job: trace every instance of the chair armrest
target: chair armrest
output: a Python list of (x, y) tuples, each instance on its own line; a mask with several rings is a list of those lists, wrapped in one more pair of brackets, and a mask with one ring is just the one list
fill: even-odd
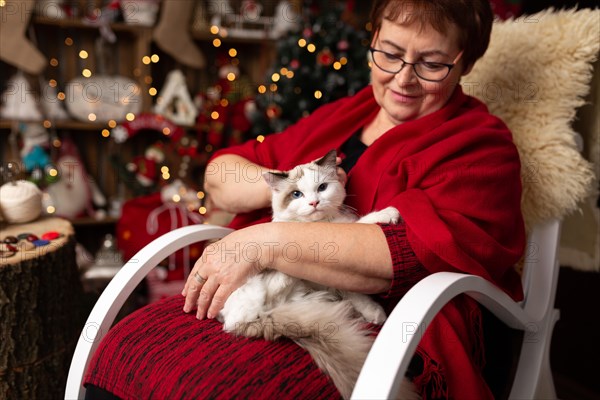
[(394, 309), (384, 324), (367, 357), (359, 376), (351, 398), (356, 399), (387, 399), (394, 398), (418, 344), (426, 328), (443, 306), (456, 296), (463, 293), (472, 297), (487, 308), (510, 327), (523, 330), (527, 328), (530, 320), (519, 304), (513, 301), (508, 295), (486, 280), (476, 276), (450, 272), (441, 272), (430, 275), (415, 285), (402, 299)]
[(182, 248), (194, 243), (207, 240), (221, 238), (230, 233), (232, 229), (211, 225), (193, 225), (174, 230), (157, 238), (139, 251), (124, 265), (110, 282), (96, 303), (88, 318), (78, 341), (72, 360), (67, 380), (65, 399), (83, 399), (86, 391), (83, 387), (83, 378), (89, 362), (98, 345), (110, 328), (117, 314), (129, 296), (146, 275), (161, 261)]

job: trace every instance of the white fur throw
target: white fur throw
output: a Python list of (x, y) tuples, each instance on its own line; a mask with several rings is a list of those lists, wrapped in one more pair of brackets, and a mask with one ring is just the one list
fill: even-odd
[(584, 102), (584, 98), (589, 92), (592, 73), (592, 64), (597, 57), (600, 49), (600, 10), (547, 10), (537, 14), (495, 23), (489, 49), (483, 58), (477, 62), (472, 72), (463, 78), (462, 83), (465, 92), (478, 98), (487, 104), (491, 112), (504, 120), (511, 129), (522, 160), (522, 177), (524, 190), (522, 204), (527, 227), (550, 218), (561, 218), (578, 209), (581, 202), (594, 192), (595, 178), (591, 165), (581, 155), (576, 146), (576, 135), (571, 126), (577, 110)]

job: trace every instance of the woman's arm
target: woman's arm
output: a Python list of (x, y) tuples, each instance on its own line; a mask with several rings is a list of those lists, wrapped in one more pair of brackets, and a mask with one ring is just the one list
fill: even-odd
[(270, 170), (254, 163), (240, 156), (232, 154), (224, 154), (213, 159), (207, 166), (205, 174), (205, 188), (217, 207), (231, 213), (243, 213), (267, 207), (271, 205), (271, 192), (269, 186), (262, 177), (262, 173)]
[(355, 223), (345, 224), (321, 223), (273, 223), (271, 229), (277, 239), (271, 246), (272, 259), (266, 259), (262, 267), (277, 270), (295, 277), (344, 290), (369, 294), (380, 293), (388, 289), (393, 275), (392, 262), (386, 239), (380, 227), (376, 225)]
[[(382, 293), (389, 289), (393, 273), (392, 261), (386, 238), (379, 226), (370, 224), (297, 223), (269, 223), (253, 226), (236, 231), (207, 248), (194, 267), (182, 293), (186, 298), (184, 311), (189, 312), (197, 307), (197, 318), (215, 317), (222, 308), (230, 294), (246, 282), (248, 278), (265, 269), (274, 269), (302, 279), (345, 290), (366, 293)], [(207, 280), (202, 285), (193, 277), (197, 273)]]

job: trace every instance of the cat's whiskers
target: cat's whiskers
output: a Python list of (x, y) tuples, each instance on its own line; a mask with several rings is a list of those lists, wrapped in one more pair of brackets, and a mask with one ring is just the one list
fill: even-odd
[(354, 207), (350, 206), (346, 204), (342, 204), (339, 208), (340, 211), (346, 211), (357, 216), (359, 215), (358, 210)]

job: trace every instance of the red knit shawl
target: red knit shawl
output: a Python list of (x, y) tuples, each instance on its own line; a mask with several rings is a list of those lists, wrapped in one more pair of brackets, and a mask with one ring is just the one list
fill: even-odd
[[(523, 296), (520, 278), (513, 267), (524, 251), (525, 239), (524, 225), (520, 208), (521, 190), (519, 157), (510, 132), (503, 122), (489, 113), (487, 107), (475, 98), (465, 95), (459, 85), (443, 109), (418, 119), (405, 122), (389, 130), (368, 147), (349, 174), (347, 204), (357, 209), (360, 215), (389, 206), (396, 206), (405, 222), (408, 242), (423, 265), (429, 272), (452, 271), (478, 275), (495, 283), (517, 301)], [(368, 86), (355, 95), (324, 106), (281, 133), (267, 136), (262, 143), (254, 140), (237, 147), (225, 149), (215, 154), (236, 154), (266, 167), (285, 170), (323, 156), (330, 149), (339, 149), (346, 140), (372, 120), (380, 109), (374, 98), (372, 87)], [(461, 310), (445, 308), (436, 323), (429, 327), (420, 345), (433, 359), (461, 364), (475, 362), (466, 347), (477, 347), (477, 337), (467, 341), (461, 358), (446, 345), (452, 336), (458, 342), (465, 341), (472, 329), (468, 315), (474, 312), (474, 302), (464, 301)], [(453, 376), (446, 370), (446, 379), (463, 382), (458, 397), (473, 396), (486, 396), (465, 370), (465, 376)], [(237, 228), (270, 220), (269, 210), (259, 210), (251, 213), (238, 215), (231, 225)], [(245, 171), (240, 166), (236, 172), (244, 179), (256, 179), (256, 171)], [(212, 171), (224, 177), (234, 171)], [(473, 388), (470, 394), (464, 385), (470, 381)], [(433, 337), (434, 330), (446, 338)]]

